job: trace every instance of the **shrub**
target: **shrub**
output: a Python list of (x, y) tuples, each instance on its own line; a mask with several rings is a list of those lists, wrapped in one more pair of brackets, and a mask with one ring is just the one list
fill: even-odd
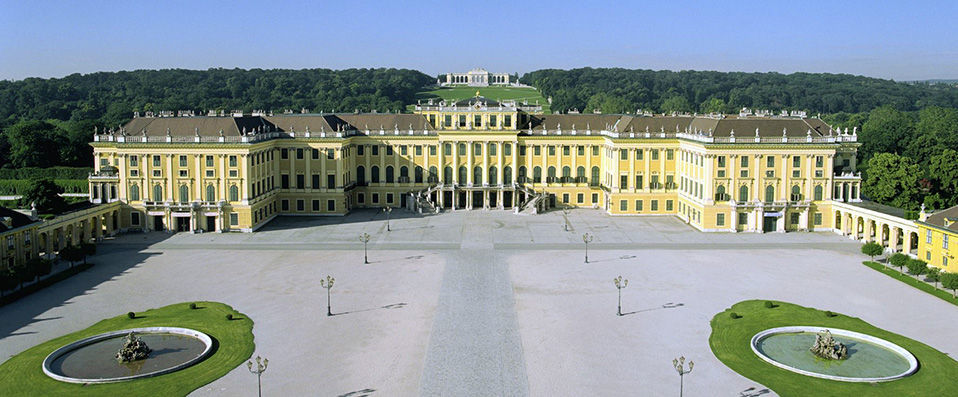
[(835, 317), (839, 314), (837, 314), (831, 311), (825, 311), (824, 314), (828, 317)]
[(737, 319), (742, 318), (742, 316), (735, 312), (730, 312), (730, 318), (733, 319)]
[(198, 307), (197, 306), (195, 303), (190, 303), (189, 305), (189, 309), (194, 310)]
[(862, 253), (871, 257), (872, 261), (874, 261), (874, 257), (881, 255), (884, 250), (882, 246), (874, 242), (870, 242), (865, 244), (860, 248)]
[(135, 313), (131, 311), (132, 312), (128, 312), (127, 315), (129, 319), (133, 319), (137, 316), (136, 315)]
[(899, 268), (901, 274), (901, 268), (907, 265), (910, 259), (907, 255), (900, 253), (895, 253), (889, 257), (889, 262), (895, 267)]
[(766, 308), (774, 308), (775, 306), (773, 302), (771, 301), (764, 301), (766, 302), (764, 304)]
[(228, 314), (227, 313), (226, 318), (228, 321), (232, 321), (233, 320), (233, 316), (232, 314)]

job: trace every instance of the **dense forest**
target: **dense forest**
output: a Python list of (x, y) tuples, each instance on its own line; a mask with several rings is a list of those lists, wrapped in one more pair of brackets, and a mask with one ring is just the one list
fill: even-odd
[(795, 73), (791, 74), (697, 71), (661, 71), (612, 68), (600, 69), (582, 68), (569, 70), (544, 69), (524, 74), (520, 81), (538, 88), (544, 96), (552, 98), (552, 110), (575, 110), (589, 112), (598, 109), (605, 113), (634, 112), (638, 109), (661, 112), (713, 112), (736, 113), (743, 107), (777, 110), (783, 109), (807, 111), (811, 114), (844, 112), (848, 113), (867, 112), (884, 104), (906, 112), (930, 106), (958, 107), (958, 88), (944, 84), (907, 84), (881, 79), (841, 74), (813, 73)]

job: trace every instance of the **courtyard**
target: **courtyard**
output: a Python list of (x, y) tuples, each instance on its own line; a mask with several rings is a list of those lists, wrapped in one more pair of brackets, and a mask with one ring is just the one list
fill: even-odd
[[(863, 266), (859, 243), (830, 233), (746, 234), (700, 233), (673, 217), (613, 217), (596, 210), (555, 211), (535, 216), (476, 210), (422, 216), (394, 210), (388, 231), (383, 213), (361, 210), (344, 217), (281, 217), (253, 234), (129, 234), (101, 243), (92, 269), (0, 309), (0, 361), (39, 343), (87, 327), (100, 319), (180, 302), (204, 300), (224, 302), (254, 319), (255, 354), (270, 358), (269, 370), (262, 376), (265, 395), (394, 396), (421, 395), (677, 395), (679, 385), (672, 359), (683, 355), (697, 364), (685, 380), (685, 395), (737, 395), (747, 389), (760, 393), (765, 387), (734, 372), (713, 356), (708, 344), (711, 317), (736, 303), (748, 299), (773, 299), (843, 313), (926, 344), (947, 354), (958, 354), (958, 322), (954, 321), (954, 306)], [(255, 391), (256, 379), (242, 366), (191, 394), (201, 396), (248, 394)], [(331, 293), (332, 316), (325, 316), (326, 292), (318, 282), (329, 274), (337, 279)], [(615, 316), (617, 291), (611, 280), (620, 275), (631, 281), (622, 292), (622, 316)], [(593, 234), (588, 264), (584, 263), (583, 233)], [(363, 264), (362, 233), (369, 233), (369, 264)]]

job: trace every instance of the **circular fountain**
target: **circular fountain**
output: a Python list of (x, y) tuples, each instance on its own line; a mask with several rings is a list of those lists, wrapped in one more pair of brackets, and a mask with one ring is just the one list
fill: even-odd
[[(114, 331), (93, 336), (70, 343), (52, 352), (43, 360), (43, 370), (46, 375), (61, 381), (73, 383), (109, 383), (156, 376), (180, 370), (195, 364), (204, 359), (209, 355), (213, 346), (213, 340), (206, 334), (192, 329), (169, 327), (149, 327)], [(133, 360), (120, 360), (117, 352), (122, 346), (125, 350), (131, 339), (143, 345), (143, 352)]]
[[(840, 329), (817, 326), (791, 326), (768, 329), (758, 333), (751, 338), (751, 347), (754, 353), (767, 362), (783, 369), (809, 376), (826, 379), (850, 382), (882, 382), (896, 380), (912, 374), (918, 369), (917, 359), (906, 349), (885, 340), (857, 332)], [(830, 359), (812, 351), (820, 351), (822, 341), (826, 339), (842, 351), (840, 359)]]

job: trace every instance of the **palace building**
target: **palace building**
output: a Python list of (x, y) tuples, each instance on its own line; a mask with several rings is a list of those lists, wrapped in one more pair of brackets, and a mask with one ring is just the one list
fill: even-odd
[(473, 86), (477, 87), (498, 86), (503, 86), (517, 83), (517, 81), (511, 81), (511, 76), (506, 73), (491, 73), (481, 68), (477, 68), (465, 73), (447, 73), (445, 77), (445, 81), (438, 81), (437, 83), (442, 86)]
[(99, 131), (94, 137), (95, 172), (90, 178), (91, 201), (97, 203), (122, 202), (123, 226), (155, 230), (254, 231), (278, 215), (342, 215), (354, 208), (399, 207), (416, 211), (503, 210), (532, 214), (550, 208), (581, 207), (598, 208), (612, 215), (674, 215), (701, 231), (750, 232), (832, 230), (837, 227), (831, 203), (859, 201), (860, 177), (856, 170), (857, 132), (840, 131), (799, 112), (776, 114), (744, 110), (739, 115), (627, 114), (543, 114), (541, 106), (486, 98), (477, 96), (456, 101), (433, 100), (415, 105), (413, 114), (364, 113), (306, 114), (235, 113), (198, 116), (191, 114), (137, 117), (117, 130)]

